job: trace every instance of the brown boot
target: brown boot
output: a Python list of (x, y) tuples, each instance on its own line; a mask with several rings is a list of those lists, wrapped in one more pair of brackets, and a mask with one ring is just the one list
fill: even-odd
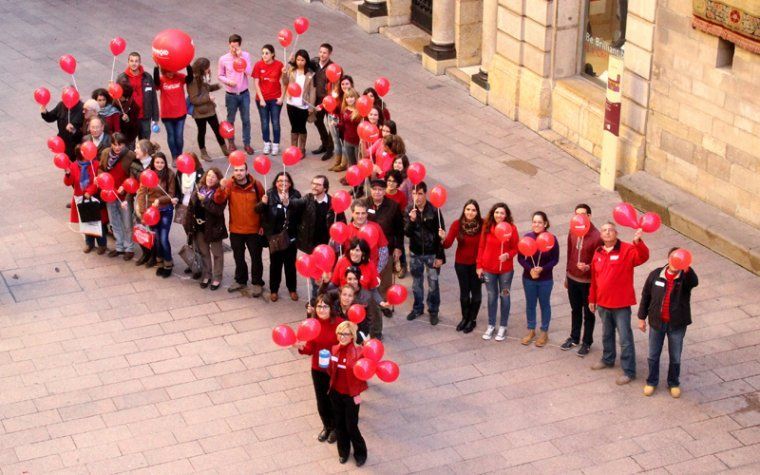
[(226, 144), (222, 144), (221, 147), (222, 152), (226, 158), (227, 157), (228, 157), (230, 152)]
[(336, 170), (340, 165), (342, 160), (342, 156), (337, 154), (335, 156), (335, 161), (332, 167), (329, 168), (328, 171), (336, 171)]
[(298, 146), (300, 149), (304, 158), (306, 155), (306, 150), (307, 134), (297, 134), (299, 135), (298, 140)]
[(523, 345), (528, 345), (532, 342), (536, 335), (535, 331), (536, 330), (530, 329), (526, 335), (522, 338), (521, 343)]
[(331, 171), (337, 172), (341, 172), (346, 171), (348, 167), (347, 164), (347, 160), (345, 155), (341, 155), (340, 157), (339, 155), (340, 163)]
[(540, 331), (538, 337), (535, 342), (535, 346), (538, 347), (544, 347), (547, 343), (549, 339), (548, 334), (548, 332), (542, 331)]
[(200, 150), (201, 154), (201, 159), (208, 162), (213, 161), (205, 148), (201, 148)]

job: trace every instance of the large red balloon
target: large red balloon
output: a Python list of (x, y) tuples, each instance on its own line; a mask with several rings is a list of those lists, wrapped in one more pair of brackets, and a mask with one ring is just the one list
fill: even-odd
[(177, 168), (181, 173), (190, 174), (194, 172), (196, 168), (195, 160), (190, 155), (183, 153), (177, 158), (176, 163)]
[(246, 159), (246, 155), (244, 151), (239, 150), (235, 150), (229, 154), (228, 159), (231, 166), (235, 167), (244, 166)]
[(671, 253), (669, 257), (669, 262), (671, 266), (678, 270), (685, 270), (689, 268), (692, 262), (692, 257), (691, 253), (687, 249), (679, 248)]
[(311, 260), (312, 256), (309, 254), (302, 254), (297, 257), (296, 262), (296, 268), (299, 274), (300, 274), (304, 277), (310, 277), (311, 273)]
[(278, 40), (281, 45), (286, 48), (290, 45), (293, 39), (293, 34), (288, 28), (284, 28), (278, 32)]
[(590, 229), (591, 224), (590, 220), (586, 214), (576, 214), (571, 218), (570, 225), (570, 233), (578, 238), (582, 237), (586, 235)]
[(388, 152), (383, 151), (380, 156), (376, 158), (377, 164), (379, 166), (383, 173), (387, 173), (391, 168), (395, 157), (391, 154), (386, 153)]
[(390, 305), (400, 305), (406, 300), (408, 293), (407, 289), (403, 286), (399, 284), (394, 284), (389, 287), (386, 293), (386, 299)]
[(390, 88), (390, 84), (389, 80), (385, 77), (381, 77), (376, 79), (374, 85), (375, 89), (380, 97), (385, 96), (389, 92)]
[(142, 221), (145, 225), (150, 226), (154, 226), (159, 223), (160, 217), (160, 212), (157, 207), (151, 206), (142, 214)]
[(526, 236), (521, 239), (518, 243), (518, 249), (520, 253), (527, 257), (533, 256), (537, 251), (537, 243), (533, 238)]
[(139, 188), (139, 184), (137, 180), (131, 177), (126, 179), (122, 182), (122, 186), (127, 193), (134, 194), (138, 191)]
[(357, 324), (361, 323), (365, 319), (366, 315), (366, 310), (364, 306), (359, 304), (354, 304), (349, 307), (347, 312), (347, 316), (350, 321)]
[(167, 29), (157, 34), (154, 38), (152, 44), (152, 56), (155, 63), (161, 68), (167, 71), (180, 71), (190, 64), (194, 56), (195, 50), (193, 40), (188, 34), (181, 30), (175, 29)]
[(70, 164), (69, 157), (64, 153), (56, 153), (53, 160), (54, 164), (57, 168), (65, 170), (69, 168)]
[(362, 117), (367, 117), (374, 105), (374, 101), (369, 96), (365, 94), (360, 97), (356, 100), (355, 107)]
[(360, 185), (365, 178), (361, 169), (356, 165), (352, 165), (347, 169), (345, 177), (348, 184), (353, 187)]
[(353, 372), (356, 377), (361, 380), (366, 381), (370, 379), (374, 375), (376, 371), (376, 362), (368, 358), (360, 358), (355, 364), (353, 368)]
[(116, 201), (117, 197), (117, 196), (116, 192), (112, 189), (101, 190), (100, 196), (103, 201), (107, 203), (110, 203)]
[(372, 162), (370, 158), (364, 158), (359, 161), (357, 165), (361, 172), (364, 178), (370, 177), (372, 173), (374, 168), (374, 164)]
[(373, 248), (377, 246), (379, 238), (378, 227), (366, 224), (358, 231), (357, 236), (358, 238), (363, 239), (368, 243), (370, 248)]
[(74, 74), (76, 69), (77, 63), (76, 59), (71, 54), (67, 54), (59, 57), (59, 65), (62, 70), (66, 73), (72, 75)]
[(302, 90), (300, 86), (295, 82), (291, 82), (287, 87), (287, 92), (290, 97), (300, 97), (302, 93)]
[(234, 59), (233, 62), (233, 68), (236, 72), (241, 73), (245, 71), (247, 67), (247, 63), (245, 59), (241, 57)]
[(299, 147), (291, 146), (286, 148), (282, 155), (283, 163), (288, 166), (292, 166), (297, 164), (303, 156), (303, 154)]
[(384, 345), (380, 340), (372, 338), (364, 342), (362, 349), (362, 356), (374, 360), (375, 362), (379, 362), (384, 354)]
[(92, 141), (88, 140), (83, 142), (80, 147), (80, 151), (82, 155), (85, 160), (90, 161), (94, 159), (97, 155), (97, 146)]
[(219, 132), (222, 137), (226, 139), (232, 139), (235, 134), (235, 129), (233, 124), (227, 121), (220, 122)]
[(140, 175), (140, 184), (148, 188), (154, 188), (158, 186), (159, 180), (158, 176), (155, 171), (149, 169), (145, 169)]
[(126, 42), (123, 38), (119, 37), (115, 37), (110, 41), (109, 46), (110, 50), (114, 56), (117, 56), (124, 52), (126, 48)]
[(331, 272), (335, 263), (336, 258), (335, 251), (329, 245), (321, 244), (314, 248), (312, 255), (312, 260), (316, 267), (323, 272)]
[(554, 235), (548, 232), (542, 232), (536, 239), (536, 245), (539, 251), (543, 253), (548, 252), (553, 248), (556, 242)]
[(423, 181), (426, 175), (426, 168), (421, 162), (415, 162), (411, 163), (407, 169), (407, 175), (411, 182), (416, 185)]
[(336, 243), (341, 244), (345, 242), (349, 239), (350, 235), (350, 230), (348, 227), (348, 225), (342, 222), (335, 222), (330, 226), (329, 232), (331, 239)]
[(613, 209), (613, 217), (615, 221), (622, 226), (637, 229), (639, 225), (638, 220), (637, 212), (631, 204), (627, 203), (620, 203)]
[(342, 75), (342, 69), (337, 63), (332, 63), (326, 67), (325, 73), (328, 79), (332, 83), (336, 83), (341, 79)]
[(41, 87), (34, 90), (34, 99), (39, 105), (45, 106), (49, 103), (51, 96), (50, 92), (46, 87)]
[(349, 207), (351, 203), (351, 196), (347, 191), (343, 190), (338, 190), (332, 195), (331, 204), (332, 209), (337, 213), (342, 213), (346, 211)]
[(264, 155), (260, 155), (255, 157), (253, 161), (253, 167), (256, 172), (262, 175), (266, 175), (270, 171), (271, 167), (271, 162), (268, 156)]
[(399, 367), (395, 362), (388, 360), (377, 363), (376, 368), (376, 374), (379, 379), (384, 382), (390, 383), (396, 381), (399, 376)]
[(72, 109), (79, 101), (80, 97), (78, 92), (76, 88), (69, 86), (63, 88), (61, 96), (61, 100), (68, 109)]
[(374, 143), (380, 136), (380, 132), (377, 126), (367, 121), (362, 121), (357, 128), (357, 132), (361, 140), (370, 143)]
[(62, 138), (56, 135), (52, 137), (47, 140), (47, 145), (50, 150), (54, 153), (63, 153), (65, 150), (65, 143)]
[(313, 340), (318, 337), (321, 329), (321, 325), (318, 319), (314, 318), (307, 318), (298, 325), (296, 333), (297, 339), (300, 341), (309, 341)]
[(294, 29), (298, 35), (305, 33), (308, 29), (310, 24), (308, 19), (304, 17), (299, 17), (295, 19), (294, 24)]
[(107, 172), (103, 172), (96, 177), (96, 183), (98, 187), (102, 190), (113, 190), (114, 186), (114, 180), (112, 175)]
[(117, 100), (121, 98), (123, 94), (123, 87), (116, 83), (111, 83), (108, 87), (108, 93), (110, 94), (113, 99)]
[(331, 95), (326, 95), (328, 96), (325, 96), (322, 102), (322, 106), (327, 112), (332, 113), (336, 109), (338, 104), (336, 99)]
[(435, 207), (439, 208), (443, 207), (447, 200), (447, 191), (444, 187), (440, 185), (436, 185), (431, 189), (429, 194), (428, 199)]
[(295, 333), (292, 328), (286, 325), (278, 325), (273, 329), (272, 334), (272, 338), (275, 343), (279, 346), (284, 347), (288, 347), (293, 345), (296, 341), (296, 337)]
[(503, 243), (507, 241), (511, 238), (512, 232), (512, 228), (510, 224), (506, 221), (502, 221), (495, 226), (493, 231), (495, 236), (499, 241)]
[(658, 230), (661, 224), (661, 219), (658, 213), (651, 212), (646, 212), (641, 218), (639, 223), (639, 227), (646, 233), (652, 233)]

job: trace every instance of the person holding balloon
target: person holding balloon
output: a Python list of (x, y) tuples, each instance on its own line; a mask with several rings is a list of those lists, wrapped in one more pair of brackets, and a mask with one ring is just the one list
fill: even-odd
[(108, 173), (113, 182), (113, 188), (119, 200), (106, 203), (109, 219), (115, 240), (115, 248), (108, 253), (109, 257), (115, 257), (122, 254), (125, 261), (131, 260), (134, 256), (134, 244), (132, 240), (132, 217), (133, 209), (132, 204), (127, 198), (127, 193), (123, 186), (124, 181), (129, 177), (130, 166), (136, 158), (135, 153), (128, 149), (126, 137), (120, 131), (111, 135), (111, 146), (100, 154), (99, 174)]
[[(144, 170), (148, 169), (152, 161), (152, 155), (160, 150), (160, 145), (147, 139), (141, 139), (136, 143), (135, 150), (135, 158), (130, 165), (129, 176), (123, 184), (125, 189), (129, 194), (127, 200), (132, 203), (132, 208), (134, 212), (133, 222), (136, 221), (140, 223), (142, 219), (142, 214), (138, 213), (138, 204), (136, 200), (137, 194), (141, 186), (140, 181), (141, 175)], [(148, 264), (147, 267), (155, 266), (156, 246), (148, 248), (141, 245), (142, 255), (135, 263), (138, 266)]]
[[(184, 226), (191, 199), (200, 184), (204, 174), (204, 169), (196, 153), (188, 152), (181, 155), (177, 162), (177, 193), (178, 203), (175, 209), (174, 221)], [(188, 266), (184, 271), (185, 274), (191, 274), (194, 280), (200, 279), (202, 274), (203, 259), (198, 245), (192, 235), (186, 232), (187, 240), (187, 245), (192, 249), (192, 253), (185, 254), (181, 249), (179, 253)], [(222, 193), (218, 190), (214, 194), (215, 197)]]
[[(338, 129), (342, 138), (343, 148), (342, 162), (334, 171), (342, 171), (346, 170), (348, 166), (356, 165), (358, 160), (357, 155), (357, 150), (360, 144), (360, 138), (358, 134), (358, 127), (362, 120), (362, 117), (356, 107), (356, 102), (359, 96), (355, 89), (349, 89), (344, 94), (343, 101), (341, 105), (341, 112), (340, 119), (338, 123)], [(345, 178), (341, 178), (341, 183), (345, 185)]]
[(120, 120), (122, 113), (114, 104), (116, 101), (111, 96), (107, 90), (103, 88), (99, 88), (94, 90), (91, 97), (96, 100), (100, 108), (98, 114), (104, 121), (106, 125), (105, 130), (109, 133), (120, 132)]
[[(559, 261), (560, 252), (556, 237), (548, 231), (550, 223), (546, 213), (542, 211), (535, 211), (532, 217), (532, 231), (525, 234), (518, 244), (518, 261), (524, 269), (523, 276), (523, 284), (526, 302), (526, 315), (528, 331), (521, 341), (522, 345), (528, 345), (535, 339), (535, 347), (543, 347), (549, 342), (548, 331), (551, 320), (551, 304), (550, 299), (553, 286), (553, 268)], [(541, 323), (538, 338), (536, 338), (536, 307), (539, 303), (541, 310)]]
[(283, 70), (282, 83), (286, 89), (286, 108), (291, 127), (291, 146), (298, 146), (304, 157), (307, 138), (306, 122), (314, 120), (316, 92), (314, 81), (315, 74), (307, 52), (302, 49), (297, 51), (293, 59), (288, 65), (287, 69)]
[(138, 116), (139, 111), (133, 97), (133, 90), (130, 84), (125, 79), (120, 85), (123, 91), (122, 95), (116, 102), (119, 108), (122, 112), (119, 118), (119, 131), (124, 134), (126, 139), (128, 148), (133, 151), (135, 150), (136, 141), (139, 136), (140, 130), (140, 122)]
[(334, 148), (331, 135), (328, 131), (325, 124), (325, 118), (326, 112), (322, 105), (323, 100), (329, 93), (329, 79), (327, 76), (327, 70), (333, 63), (330, 57), (334, 48), (328, 43), (322, 43), (319, 48), (317, 57), (312, 58), (312, 65), (315, 72), (314, 80), (315, 90), (315, 102), (316, 108), (315, 125), (319, 134), (321, 144), (319, 148), (311, 152), (315, 154), (323, 154), (321, 161), (327, 161), (332, 157)]
[(644, 389), (644, 396), (652, 396), (658, 384), (660, 359), (666, 336), (668, 341), (669, 365), (667, 380), (670, 395), (674, 398), (679, 398), (681, 394), (680, 383), (681, 355), (687, 326), (692, 323), (691, 308), (691, 294), (693, 289), (698, 286), (699, 282), (696, 272), (691, 267), (691, 254), (685, 249), (673, 248), (669, 251), (667, 265), (654, 269), (649, 275), (643, 287), (638, 313), (639, 329), (645, 333), (647, 329), (647, 319), (649, 323), (649, 349), (648, 360), (649, 372)]
[(131, 87), (133, 92), (132, 97), (136, 106), (139, 126), (138, 139), (150, 139), (152, 127), (152, 125), (157, 123), (159, 119), (159, 106), (157, 93), (153, 78), (149, 73), (145, 71), (141, 63), (141, 55), (137, 52), (129, 52), (128, 59), (128, 65), (124, 72), (117, 77), (117, 83), (127, 82)]
[[(82, 129), (84, 122), (83, 104), (79, 97), (78, 92), (72, 87), (66, 87), (62, 96), (62, 100), (50, 111), (47, 110), (47, 102), (40, 103), (41, 116), (44, 121), (49, 123), (56, 122), (58, 131), (57, 135), (63, 141), (64, 147), (59, 150), (53, 150), (57, 153), (65, 152), (72, 162), (76, 161), (75, 154), (75, 147), (81, 143), (83, 135)], [(46, 100), (49, 101), (49, 92)]]
[[(70, 223), (80, 224), (79, 213), (76, 204), (84, 199), (90, 200), (98, 191), (98, 186), (96, 180), (96, 174), (99, 167), (99, 162), (96, 158), (96, 147), (88, 147), (92, 150), (87, 152), (89, 156), (84, 156), (82, 144), (74, 147), (74, 155), (75, 161), (71, 162), (65, 173), (63, 180), (64, 185), (72, 187), (73, 195), (71, 202)], [(97, 237), (90, 235), (85, 235), (85, 246), (83, 250), (84, 254), (91, 253), (97, 242), (97, 252), (100, 256), (106, 252), (107, 240), (105, 225), (101, 220), (101, 235)]]
[[(263, 145), (263, 154), (279, 155), (281, 130), (280, 123), (280, 116), (285, 88), (282, 84), (281, 79), (284, 66), (279, 60), (275, 59), (275, 48), (270, 44), (265, 44), (261, 51), (261, 60), (254, 65), (253, 74), (256, 96), (256, 104), (259, 114), (261, 126)], [(270, 135), (270, 122), (272, 129), (272, 135)]]
[[(331, 135), (334, 148), (335, 162), (328, 170), (338, 172), (345, 171), (347, 167), (343, 145), (343, 139), (342, 132), (339, 127), (340, 120), (342, 115), (341, 108), (346, 91), (353, 89), (354, 85), (353, 78), (348, 75), (341, 75), (342, 72), (337, 64), (333, 64), (327, 71), (328, 77), (333, 85), (331, 94), (332, 100), (323, 99), (322, 104), (329, 113), (327, 118), (329, 131)], [(337, 74), (337, 77), (330, 76)]]
[(192, 116), (197, 126), (197, 140), (202, 159), (207, 162), (212, 160), (207, 151), (205, 138), (207, 125), (209, 124), (224, 156), (230, 155), (225, 142), (220, 132), (220, 127), (216, 109), (215, 97), (210, 94), (222, 87), (218, 84), (211, 84), (211, 74), (210, 61), (204, 57), (199, 57), (192, 64), (193, 80), (187, 85), (188, 99), (193, 106)]
[[(379, 312), (379, 306), (386, 308), (388, 305), (381, 301), (379, 295), (371, 288), (373, 276), (376, 282), (376, 275), (369, 271), (369, 277), (365, 277), (359, 266), (352, 265), (344, 267), (338, 284), (333, 280), (328, 273), (323, 274), (323, 279), (318, 293), (323, 293), (329, 296), (332, 302), (334, 312), (342, 317), (350, 320), (357, 324), (359, 329), (358, 341), (363, 341), (369, 336), (376, 339), (382, 340), (382, 326), (376, 322), (381, 319)], [(361, 306), (365, 313), (360, 318), (355, 313), (355, 305)]]
[(378, 112), (379, 116), (378, 121), (380, 125), (391, 119), (390, 111), (385, 105), (377, 90), (373, 87), (369, 87), (364, 90), (363, 95), (367, 96), (372, 100), (373, 106)]
[[(251, 138), (249, 77), (251, 76), (253, 64), (249, 52), (241, 50), (242, 38), (239, 34), (231, 34), (228, 40), (229, 52), (220, 57), (218, 64), (218, 79), (225, 87), (225, 104), (227, 112), (226, 121), (234, 125), (236, 114), (239, 110), (242, 123), (244, 151), (251, 156), (255, 150), (250, 146)], [(229, 152), (237, 150), (233, 136), (228, 142), (228, 148)]]
[(187, 102), (185, 94), (185, 86), (192, 84), (194, 77), (192, 68), (189, 64), (186, 68), (186, 75), (178, 72), (161, 69), (158, 66), (154, 67), (154, 83), (160, 92), (160, 113), (167, 135), (167, 140), (172, 159), (172, 165), (183, 151), (184, 147), (184, 128), (187, 115)]

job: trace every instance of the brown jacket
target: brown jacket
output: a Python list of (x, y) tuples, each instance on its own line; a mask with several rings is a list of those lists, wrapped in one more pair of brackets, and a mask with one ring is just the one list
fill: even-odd
[(147, 188), (141, 185), (136, 195), (135, 202), (135, 212), (138, 218), (141, 218), (143, 213), (151, 206), (156, 199), (159, 200), (159, 209), (171, 204), (171, 199), (177, 196), (176, 191), (176, 174), (172, 169), (167, 169), (167, 173), (166, 180), (160, 180), (159, 185), (166, 193), (163, 192), (159, 187), (151, 188)]
[(260, 214), (255, 210), (256, 206), (264, 195), (265, 191), (261, 183), (250, 174), (247, 174), (247, 184), (243, 186), (239, 185), (233, 178), (229, 179), (226, 187), (220, 187), (215, 194), (215, 199), (223, 204), (225, 200), (229, 201), (229, 232), (236, 234), (254, 234), (258, 233), (261, 227), (261, 219)]
[(210, 92), (220, 89), (220, 84), (206, 84), (202, 78), (195, 78), (187, 87), (189, 100), (194, 107), (192, 115), (194, 119), (208, 118), (216, 114), (216, 105), (211, 99)]
[[(315, 112), (316, 90), (314, 82), (315, 73), (311, 71), (307, 71), (301, 98), (309, 105), (309, 114), (308, 121), (312, 123), (315, 119)], [(295, 68), (290, 65), (283, 69), (282, 82), (286, 89), (290, 82), (295, 82)], [(290, 97), (286, 90), (283, 102), (287, 102)]]

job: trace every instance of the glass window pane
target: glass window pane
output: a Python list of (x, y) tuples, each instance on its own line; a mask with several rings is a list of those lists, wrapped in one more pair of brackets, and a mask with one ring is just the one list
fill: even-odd
[(606, 85), (608, 60), (610, 54), (623, 58), (625, 43), (626, 20), (628, 7), (628, 0), (586, 0), (586, 28), (584, 36), (583, 59), (582, 73), (598, 82), (602, 85)]

